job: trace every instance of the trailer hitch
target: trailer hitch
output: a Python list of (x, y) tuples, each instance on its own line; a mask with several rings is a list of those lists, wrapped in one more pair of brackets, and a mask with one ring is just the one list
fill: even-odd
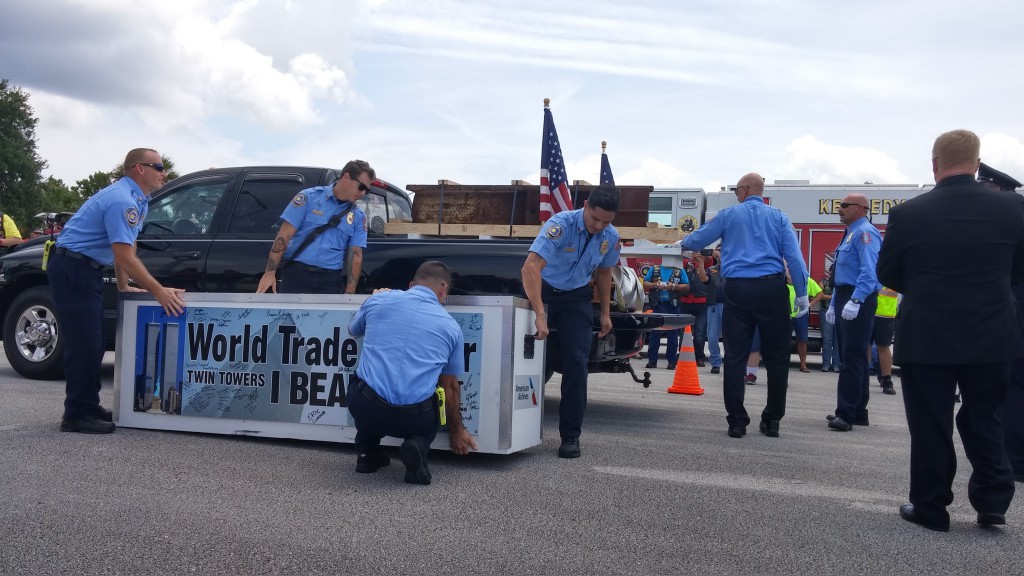
[(632, 366), (628, 360), (624, 362), (625, 366), (625, 370), (631, 375), (635, 382), (643, 384), (644, 388), (649, 388), (651, 384), (651, 373), (646, 371), (643, 372), (643, 379), (638, 378)]

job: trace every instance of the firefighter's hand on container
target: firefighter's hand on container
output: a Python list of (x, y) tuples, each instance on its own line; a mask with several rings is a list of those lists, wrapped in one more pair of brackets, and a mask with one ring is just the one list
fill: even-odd
[(549, 332), (548, 326), (546, 320), (546, 316), (543, 314), (537, 314), (535, 321), (536, 332), (534, 336), (536, 340), (541, 340), (545, 339)]
[(842, 318), (848, 320), (853, 320), (858, 316), (860, 308), (860, 304), (850, 300), (845, 305), (842, 311)]
[(796, 317), (801, 317), (809, 313), (809, 298), (806, 296), (800, 296), (795, 299), (795, 303), (797, 310)]
[(830, 305), (826, 312), (825, 316), (826, 322), (831, 324), (835, 324), (835, 314), (834, 299)]

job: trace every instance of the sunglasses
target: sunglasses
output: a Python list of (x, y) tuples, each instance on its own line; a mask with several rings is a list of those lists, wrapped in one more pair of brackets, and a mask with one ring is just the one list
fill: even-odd
[(867, 209), (867, 206), (862, 205), (853, 203), (840, 203), (840, 207), (846, 209), (844, 208), (848, 208), (852, 206), (858, 206)]
[(361, 182), (357, 182), (359, 191), (364, 193), (369, 191), (369, 187)]
[(152, 168), (158, 172), (164, 172), (165, 166), (161, 163), (138, 163), (138, 165), (147, 166)]

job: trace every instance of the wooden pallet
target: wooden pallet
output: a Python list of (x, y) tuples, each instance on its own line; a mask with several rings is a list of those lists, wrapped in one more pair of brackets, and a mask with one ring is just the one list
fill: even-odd
[[(540, 231), (540, 225), (459, 224), (416, 223), (392, 221), (385, 225), (385, 234), (414, 234), (434, 236), (478, 237), (482, 236), (524, 238), (535, 238)], [(616, 227), (623, 240), (645, 239), (658, 244), (676, 243), (684, 237), (684, 233), (674, 228), (632, 227)]]

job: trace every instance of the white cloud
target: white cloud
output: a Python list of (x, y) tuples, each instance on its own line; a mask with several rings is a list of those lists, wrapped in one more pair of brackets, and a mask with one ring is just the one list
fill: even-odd
[(907, 183), (907, 178), (898, 167), (898, 162), (879, 150), (859, 147), (848, 147), (821, 142), (813, 136), (809, 135), (794, 139), (785, 150), (789, 158), (771, 174), (765, 174), (771, 184), (771, 179), (792, 179), (809, 180), (814, 184), (862, 183), (870, 181), (876, 184), (891, 183)]
[(1019, 181), (1024, 181), (1024, 142), (1019, 138), (1000, 133), (992, 133), (981, 136), (981, 159), (988, 165), (1009, 175)]

